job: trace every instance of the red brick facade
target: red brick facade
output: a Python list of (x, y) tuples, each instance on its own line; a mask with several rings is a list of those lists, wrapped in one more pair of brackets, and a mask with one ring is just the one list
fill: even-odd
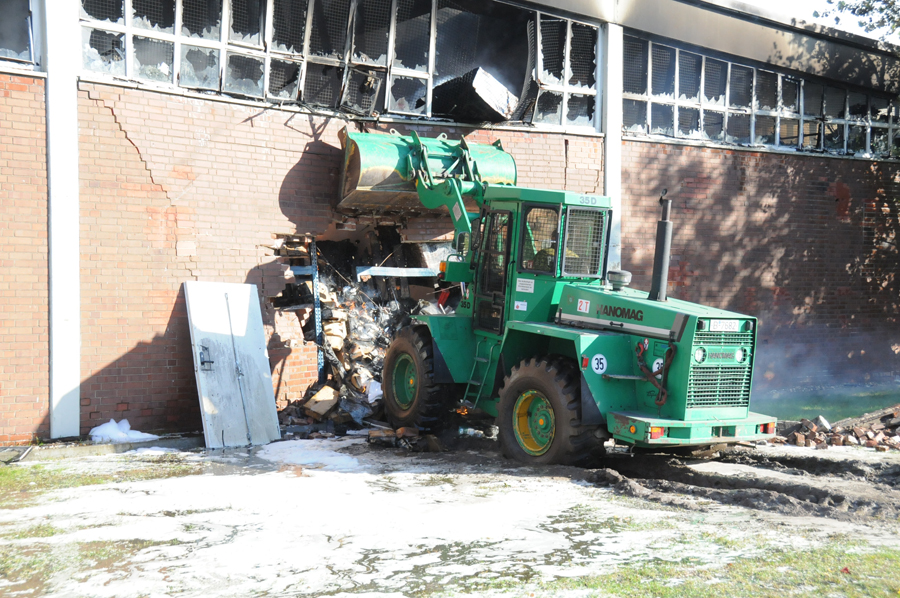
[(47, 222), (46, 136), (43, 79), (0, 74), (0, 215), (0, 358), (0, 443), (27, 442), (35, 436), (49, 436), (49, 370)]

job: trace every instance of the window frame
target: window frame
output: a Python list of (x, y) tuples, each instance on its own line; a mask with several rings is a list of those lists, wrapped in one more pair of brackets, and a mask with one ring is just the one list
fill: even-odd
[[(522, 204), (520, 222), (519, 247), (517, 258), (517, 272), (541, 275), (557, 276), (559, 271), (560, 266), (559, 253), (560, 241), (562, 237), (561, 226), (561, 219), (562, 211), (560, 205), (548, 204), (533, 202), (527, 202)], [(555, 211), (557, 216), (556, 223), (556, 250), (554, 256), (554, 264), (552, 271), (525, 268), (523, 256), (525, 247), (525, 239), (528, 215), (532, 209), (545, 209)]]

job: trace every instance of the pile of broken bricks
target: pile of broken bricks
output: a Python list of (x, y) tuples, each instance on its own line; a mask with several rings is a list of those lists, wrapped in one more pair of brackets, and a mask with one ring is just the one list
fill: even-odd
[(805, 419), (789, 427), (768, 442), (774, 444), (788, 444), (819, 449), (826, 449), (830, 446), (861, 446), (875, 449), (880, 452), (886, 452), (892, 449), (900, 451), (900, 404), (887, 409), (864, 415), (858, 418), (848, 418), (831, 425), (821, 415), (812, 421)]

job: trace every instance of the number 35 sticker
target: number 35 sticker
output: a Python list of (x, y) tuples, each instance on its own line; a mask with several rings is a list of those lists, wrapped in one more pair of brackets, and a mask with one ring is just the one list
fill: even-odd
[(595, 354), (591, 360), (592, 370), (597, 374), (603, 374), (607, 369), (608, 363), (604, 355), (600, 354)]

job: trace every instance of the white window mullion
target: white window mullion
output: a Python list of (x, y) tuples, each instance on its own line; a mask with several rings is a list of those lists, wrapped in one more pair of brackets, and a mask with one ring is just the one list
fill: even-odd
[(301, 72), (301, 79), (299, 83), (299, 96), (302, 100), (306, 99), (303, 96), (305, 89), (305, 81), (308, 69), (310, 49), (310, 41), (313, 18), (314, 4), (315, 0), (309, 0), (307, 9), (306, 20), (306, 25), (304, 30), (303, 55), (303, 66)]
[(134, 52), (132, 31), (131, 27), (132, 21), (132, 0), (125, 0), (124, 5), (124, 13), (123, 17), (124, 23), (125, 45), (125, 76), (129, 79), (134, 79), (137, 77), (133, 67), (134, 61)]
[(648, 54), (647, 58), (648, 62), (647, 69), (647, 104), (646, 108), (647, 130), (648, 134), (652, 134), (652, 104), (653, 92), (652, 88), (653, 54), (653, 42), (648, 41), (647, 45), (648, 49)]
[(183, 0), (175, 0), (175, 17), (173, 31), (175, 37), (173, 49), (173, 85), (178, 86), (180, 80), (181, 58), (181, 32), (182, 22)]
[(432, 114), (433, 85), (436, 57), (436, 22), (437, 0), (432, 0), (431, 9), (429, 47), (428, 74), (428, 79), (426, 93), (426, 116), (430, 118)]
[(805, 81), (801, 79), (798, 82), (798, 103), (799, 123), (798, 146), (801, 150), (804, 146), (805, 122)]
[(727, 67), (725, 71), (726, 78), (725, 93), (723, 104), (725, 110), (723, 120), (723, 136), (725, 141), (727, 142), (728, 133), (727, 133), (730, 114), (730, 91), (731, 71), (732, 65), (730, 62), (726, 62)]
[(384, 113), (388, 112), (393, 66), (394, 51), (395, 51), (396, 22), (398, 7), (398, 0), (392, 0), (391, 7), (388, 44), (386, 61), (386, 72), (385, 79), (383, 83), (384, 95), (384, 103), (382, 109)]
[(679, 127), (679, 94), (680, 58), (681, 49), (675, 48), (675, 68), (673, 84), (673, 136), (677, 138), (680, 136)]
[(271, 62), (271, 51), (273, 47), (272, 39), (274, 28), (274, 0), (267, 0), (264, 19), (264, 27), (261, 33), (262, 38), (263, 50), (265, 54), (264, 67), (263, 92), (263, 97), (268, 97), (270, 86)]

